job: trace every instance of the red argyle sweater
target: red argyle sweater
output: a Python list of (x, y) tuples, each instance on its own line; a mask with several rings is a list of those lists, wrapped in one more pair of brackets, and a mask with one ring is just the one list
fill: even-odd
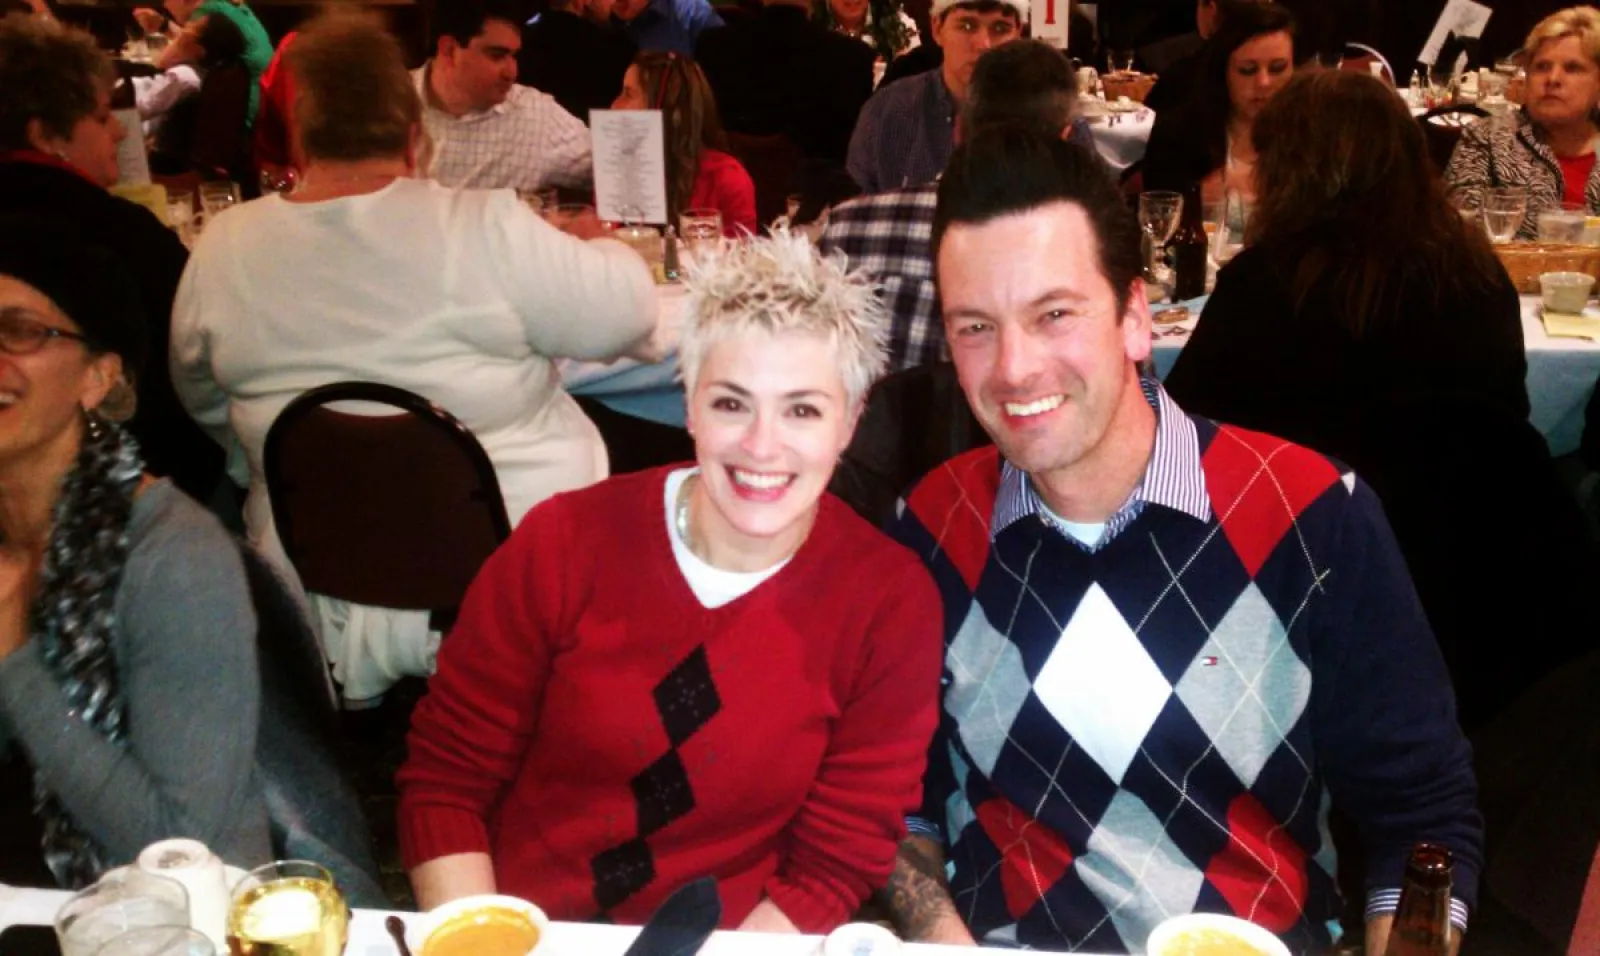
[(491, 853), (499, 891), (532, 900), (556, 919), (641, 923), (672, 890), (701, 875), (718, 879), (726, 926), (737, 925), (765, 895), (804, 931), (823, 932), (844, 921), (890, 871), (905, 814), (917, 806), (926, 749), (936, 721), (940, 645), (938, 599), (917, 559), (826, 495), (810, 537), (785, 567), (746, 595), (716, 610), (700, 606), (674, 560), (665, 519), (664, 469), (618, 478), (549, 500), (532, 511), (476, 578), (440, 654), (438, 671), (415, 713), (407, 762), (398, 776), (400, 845), (406, 866), (462, 851)]
[(1237, 914), (1281, 934), (1295, 952), (1326, 945), (1340, 910), (1325, 819), (1331, 802), (1352, 815), (1366, 844), (1368, 891), (1397, 887), (1412, 842), (1432, 838), (1456, 851), (1456, 896), (1474, 900), (1482, 843), (1469, 750), (1456, 724), (1449, 680), (1379, 503), (1367, 486), (1323, 456), (1273, 437), (1194, 418), (1210, 520), (1148, 501), (1121, 533), (1092, 551), (1076, 545), (1036, 512), (991, 533), (1002, 469), (995, 449), (978, 450), (943, 465), (914, 488), (894, 533), (929, 565), (943, 597), (946, 623), (946, 685), (922, 814), (947, 832), (956, 907), (978, 937), (1050, 950), (1140, 952), (1150, 929), (1167, 916), (1196, 910)]

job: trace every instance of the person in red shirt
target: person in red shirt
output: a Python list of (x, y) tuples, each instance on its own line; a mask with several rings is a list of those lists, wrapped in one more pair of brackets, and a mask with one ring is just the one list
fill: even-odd
[(1600, 214), (1600, 175), (1596, 174), (1596, 145), (1600, 140), (1600, 127), (1594, 119), (1600, 107), (1600, 12), (1590, 5), (1563, 9), (1545, 18), (1530, 32), (1521, 54), (1528, 76), (1521, 106), (1502, 115), (1467, 126), (1444, 172), (1454, 202), (1462, 209), (1478, 209), (1491, 189), (1517, 186), (1526, 191), (1525, 215), (1516, 239), (1537, 239), (1539, 214), (1564, 209)]
[(683, 55), (667, 52), (640, 53), (624, 75), (622, 91), (613, 103), (613, 109), (660, 109), (663, 114), (669, 212), (675, 222), (677, 215), (689, 209), (716, 209), (722, 216), (724, 234), (730, 238), (758, 233), (754, 183), (745, 169), (729, 151), (713, 93), (699, 66)]
[(703, 875), (717, 878), (726, 928), (818, 933), (840, 925), (888, 878), (907, 813), (917, 805), (940, 685), (942, 616), (936, 587), (913, 554), (885, 537), (825, 490), (855, 427), (868, 386), (883, 367), (887, 318), (866, 279), (817, 254), (800, 237), (785, 235), (736, 243), (693, 275), (680, 355), (697, 462), (627, 475), (550, 499), (532, 510), (474, 581), (413, 719), (407, 762), (398, 774), (400, 850), (423, 908), (467, 895), (498, 892), (530, 899), (557, 919), (642, 923), (672, 891)]
[(265, 184), (277, 181), (291, 186), (297, 177), (298, 163), (292, 155), (290, 131), (292, 123), (292, 108), (295, 91), (291, 72), (284, 64), (285, 54), (297, 36), (297, 32), (289, 32), (280, 43), (261, 79), (261, 107), (257, 116), (253, 134), (252, 155), (254, 163)]

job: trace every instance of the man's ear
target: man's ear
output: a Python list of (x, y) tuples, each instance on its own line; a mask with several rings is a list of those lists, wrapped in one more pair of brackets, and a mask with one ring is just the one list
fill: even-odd
[(26, 127), (26, 135), (29, 145), (37, 151), (53, 155), (56, 151), (59, 138), (48, 133), (41, 118), (36, 117), (28, 119)]

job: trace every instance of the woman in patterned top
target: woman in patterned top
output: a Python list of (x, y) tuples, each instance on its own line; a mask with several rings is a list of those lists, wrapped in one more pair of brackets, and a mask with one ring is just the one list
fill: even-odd
[(880, 58), (886, 62), (894, 59), (918, 47), (920, 39), (915, 22), (901, 7), (898, 0), (817, 0), (813, 8), (813, 21), (844, 35), (858, 39), (879, 53)]
[(1523, 106), (1504, 115), (1467, 128), (1448, 165), (1445, 175), (1458, 206), (1472, 210), (1481, 206), (1486, 190), (1496, 187), (1524, 187), (1527, 191), (1526, 214), (1517, 238), (1536, 239), (1538, 213), (1566, 208), (1600, 213), (1600, 169), (1596, 163), (1596, 141), (1600, 133), (1594, 118), (1600, 106), (1600, 8), (1581, 6), (1561, 10), (1536, 25), (1524, 46), (1527, 80)]

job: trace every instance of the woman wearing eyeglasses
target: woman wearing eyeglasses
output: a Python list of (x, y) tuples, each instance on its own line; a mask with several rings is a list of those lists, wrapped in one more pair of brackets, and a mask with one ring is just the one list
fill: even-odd
[[(119, 423), (134, 409), (131, 385), (148, 346), (132, 280), (111, 254), (34, 219), (0, 219), (0, 883), (80, 888), (157, 840), (180, 837), (202, 840), (227, 862), (248, 868), (286, 852), (324, 861), (356, 897), (379, 902), (359, 813), (316, 741), (284, 731), (287, 714), (264, 689), (257, 654), (259, 629), (284, 639), (246, 570), (249, 557), (211, 515), (166, 480), (146, 475), (138, 444)], [(278, 773), (273, 751), (293, 749), (298, 773), (291, 781)], [(265, 792), (276, 793), (274, 815), (271, 823)]]
[[(35, 215), (66, 223), (114, 253), (136, 282), (135, 297), (146, 315), (163, 319), (149, 327), (151, 355), (165, 355), (168, 337), (166, 321), (189, 254), (175, 234), (147, 209), (107, 192), (118, 179), (117, 148), (127, 133), (109, 108), (113, 66), (89, 34), (37, 17), (14, 15), (0, 18), (0, 132), (0, 213)], [(204, 501), (221, 481), (223, 453), (194, 423), (180, 405), (164, 367), (158, 363), (135, 386), (141, 411), (127, 426), (138, 438), (151, 471), (170, 477), (184, 491)]]

